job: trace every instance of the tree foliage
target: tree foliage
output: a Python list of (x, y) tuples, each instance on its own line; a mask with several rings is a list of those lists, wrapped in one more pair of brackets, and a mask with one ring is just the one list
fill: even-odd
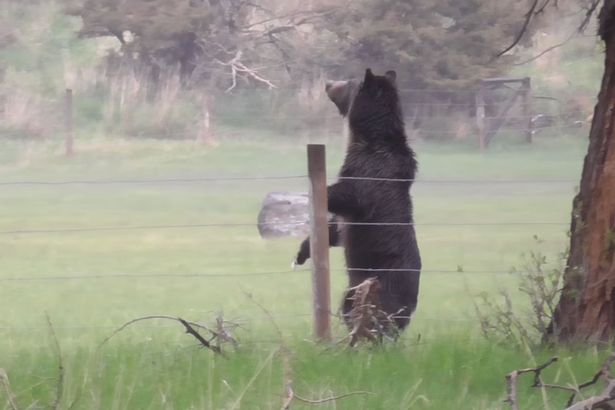
[(305, 29), (309, 30), (313, 22), (327, 13), (325, 8), (311, 8), (299, 7), (292, 2), (270, 1), (265, 0), (254, 3), (242, 0), (133, 0), (129, 2), (120, 0), (86, 0), (68, 7), (69, 13), (82, 17), (83, 27), (80, 34), (85, 37), (114, 36), (121, 44), (121, 54), (125, 57), (137, 60), (159, 70), (178, 65), (183, 79), (187, 81), (209, 82), (229, 90), (235, 88), (237, 81), (242, 80), (249, 85), (262, 85), (273, 87), (284, 70), (288, 74), (298, 67), (293, 48), (300, 47)]
[(337, 67), (339, 71), (347, 70), (349, 63), (355, 71), (366, 65), (382, 68), (395, 68), (404, 73), (400, 77), (416, 88), (447, 88), (471, 85), (478, 79), (502, 73), (513, 58), (493, 59), (521, 26), (526, 1), (434, 0), (418, 0), (410, 2), (401, 0), (360, 0), (348, 9), (338, 11), (330, 27), (344, 43)]
[(211, 82), (225, 89), (233, 88), (237, 80), (244, 80), (242, 84), (268, 86), (294, 81), (300, 78), (316, 78), (323, 74), (330, 76), (346, 76), (350, 73), (360, 73), (367, 65), (378, 69), (393, 68), (402, 73), (401, 79), (414, 87), (464, 87), (482, 77), (500, 74), (513, 57), (493, 59), (522, 25), (526, 0), (503, 1), (453, 0), (347, 0), (343, 2), (328, 0), (297, 1), (263, 0), (252, 2), (244, 0), (83, 0), (68, 7), (69, 12), (83, 19), (82, 36), (114, 36), (121, 43), (121, 54), (158, 68), (166, 66), (179, 65), (183, 78)]

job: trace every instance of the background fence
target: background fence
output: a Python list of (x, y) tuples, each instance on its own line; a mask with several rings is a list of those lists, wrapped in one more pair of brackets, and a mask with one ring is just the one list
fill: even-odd
[[(67, 90), (64, 95), (52, 94), (38, 100), (18, 95), (8, 96), (4, 106), (15, 108), (0, 110), (0, 135), (16, 139), (51, 139), (63, 137), (67, 155), (71, 155), (80, 141), (95, 136), (120, 136), (131, 139), (191, 139), (213, 144), (225, 139), (256, 140), (273, 136), (292, 139), (347, 133), (340, 117), (332, 110), (321, 83), (305, 88), (274, 90), (237, 90), (231, 95), (216, 93), (209, 95), (205, 89), (191, 93), (181, 92), (170, 85), (161, 85), (156, 92), (118, 80), (118, 85), (101, 84), (98, 89), (89, 84)], [(535, 136), (554, 135), (588, 126), (593, 106), (593, 96), (576, 92), (569, 95), (531, 88), (528, 80), (520, 90), (508, 86), (502, 79), (484, 81), (479, 88), (464, 90), (400, 89), (409, 136), (413, 139), (440, 141), (469, 141), (479, 147), (481, 140), (486, 147), (495, 138), (530, 140)]]

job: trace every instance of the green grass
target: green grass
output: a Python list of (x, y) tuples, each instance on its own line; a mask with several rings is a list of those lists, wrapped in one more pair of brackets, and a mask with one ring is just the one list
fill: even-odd
[[(522, 263), (522, 253), (535, 249), (534, 234), (545, 241), (540, 246), (552, 261), (565, 247), (575, 182), (485, 184), (421, 183), (413, 189), (418, 237), (424, 263), (418, 312), (399, 345), (379, 349), (361, 348), (355, 353), (311, 344), (311, 279), (306, 272), (251, 277), (109, 278), (77, 280), (1, 281), (0, 299), (0, 367), (6, 369), (19, 402), (25, 407), (37, 401), (39, 406), (53, 401), (57, 363), (43, 315), (50, 313), (65, 357), (64, 408), (77, 399), (77, 409), (267, 409), (280, 407), (282, 390), (281, 358), (277, 355), (266, 361), (277, 345), (277, 336), (265, 314), (243, 293), (245, 289), (273, 313), (292, 353), (295, 389), (299, 395), (316, 398), (358, 390), (372, 391), (374, 396), (348, 398), (321, 408), (357, 409), (438, 408), (483, 409), (500, 408), (506, 372), (533, 363), (529, 354), (488, 344), (479, 337), (470, 299), (477, 293), (509, 289), (519, 304), (523, 300), (516, 291), (517, 280), (511, 274), (478, 274), (471, 271), (506, 271)], [(0, 235), (0, 279), (84, 275), (286, 272), (301, 239), (262, 240), (255, 227)], [(45, 186), (0, 185), (0, 231), (73, 227), (254, 222), (267, 191), (307, 189), (305, 180)], [(304, 140), (281, 142), (250, 142), (247, 138), (239, 142), (223, 141), (219, 147), (207, 148), (188, 142), (105, 140), (78, 141), (76, 157), (63, 158), (60, 143), (0, 141), (0, 181), (162, 178), (233, 175), (302, 175), (306, 172)], [(514, 141), (495, 141), (491, 151), (482, 155), (468, 145), (416, 144), (422, 179), (496, 179), (579, 180), (586, 140), (579, 136), (556, 138), (539, 138), (531, 147)], [(98, 344), (115, 327), (135, 317), (152, 314), (179, 315), (192, 320), (211, 321), (216, 311), (245, 325), (237, 334), (243, 346), (226, 361), (198, 348), (178, 325), (161, 322), (136, 324), (97, 351)], [(601, 354), (560, 352), (573, 357), (569, 367), (582, 380), (596, 370)], [(345, 284), (341, 251), (332, 250), (332, 300), (336, 306)], [(443, 222), (558, 222), (562, 225), (434, 226)], [(330, 175), (336, 172), (342, 158), (342, 143), (328, 138)], [(545, 408), (540, 394), (524, 387), (521, 391), (528, 408)], [(555, 365), (551, 376), (571, 380), (566, 363)], [(460, 267), (468, 273), (457, 274), (433, 272)], [(336, 322), (334, 336), (343, 337), (343, 328)], [(538, 352), (538, 361), (555, 352)], [(548, 395), (556, 403), (563, 398), (556, 393)]]

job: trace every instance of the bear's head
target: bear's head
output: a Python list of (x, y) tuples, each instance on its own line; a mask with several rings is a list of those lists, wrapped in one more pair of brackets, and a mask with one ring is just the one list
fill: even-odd
[(396, 71), (388, 71), (382, 76), (374, 75), (371, 69), (367, 69), (362, 81), (352, 80), (327, 82), (325, 89), (328, 96), (335, 104), (343, 116), (348, 116), (351, 129), (365, 136), (388, 135), (397, 136), (405, 138), (403, 120), (396, 82)]
[(359, 81), (352, 79), (353, 80), (337, 81), (327, 81), (325, 88), (326, 93), (331, 100), (337, 107), (342, 116), (347, 116), (352, 102), (356, 96), (360, 85)]
[(368, 99), (390, 101), (392, 98), (397, 99), (396, 83), (396, 72), (391, 70), (386, 72), (385, 76), (377, 76), (372, 73), (371, 69), (367, 69), (363, 81), (354, 79), (341, 81), (326, 81), (325, 90), (328, 96), (337, 107), (341, 115), (347, 116), (356, 97), (361, 93), (363, 99)]

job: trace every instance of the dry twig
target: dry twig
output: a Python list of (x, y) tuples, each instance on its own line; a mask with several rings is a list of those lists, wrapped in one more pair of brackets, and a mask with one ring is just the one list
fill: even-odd
[[(217, 318), (217, 327), (224, 329), (224, 333), (218, 332), (203, 324), (185, 320), (179, 317), (164, 315), (152, 315), (136, 318), (126, 323), (114, 331), (111, 335), (104, 339), (99, 346), (99, 348), (105, 344), (113, 337), (131, 325), (140, 321), (156, 319), (164, 319), (178, 322), (183, 325), (187, 333), (191, 335), (198, 340), (201, 345), (224, 357), (225, 357), (221, 347), (221, 344), (227, 341), (233, 343), (234, 347), (238, 345), (236, 340), (232, 337), (225, 326), (226, 322), (220, 317)], [(208, 340), (203, 337), (195, 328), (203, 329), (211, 334), (211, 338)], [(215, 345), (211, 342), (215, 340), (219, 341)], [(236, 324), (231, 323), (231, 327), (237, 327)]]
[(399, 334), (393, 319), (402, 311), (389, 315), (381, 309), (379, 297), (380, 284), (377, 278), (369, 278), (360, 284), (348, 290), (350, 292), (354, 292), (352, 297), (353, 303), (352, 309), (348, 314), (346, 320), (351, 328), (350, 333), (339, 343), (349, 340), (349, 346), (353, 348), (360, 340), (365, 339), (373, 343), (380, 343), (384, 337), (394, 340)]
[(375, 395), (375, 393), (366, 391), (354, 391), (348, 393), (336, 396), (329, 397), (324, 399), (312, 400), (306, 399), (296, 395), (294, 397), (299, 401), (310, 404), (316, 405), (339, 400), (348, 397), (358, 395)]
[[(531, 20), (534, 16), (538, 5), (538, 0), (534, 0), (530, 8), (524, 17), (524, 22), (521, 28), (512, 43), (503, 50), (494, 57), (497, 58), (503, 55), (515, 47), (520, 41), (527, 30)], [(544, 9), (548, 4), (550, 0), (546, 0), (541, 9)]]
[[(611, 371), (611, 368), (615, 362), (615, 353), (612, 353), (599, 370), (591, 380), (578, 386), (578, 390), (569, 400), (567, 410), (590, 410), (597, 409), (610, 410), (614, 407), (608, 403), (615, 400), (615, 379)], [(600, 395), (591, 397), (573, 404), (579, 392), (583, 389), (596, 384), (601, 379), (606, 382), (606, 386)]]
[(240, 61), (243, 55), (242, 51), (238, 49), (235, 54), (233, 58), (226, 62), (216, 59), (217, 63), (224, 66), (230, 67), (231, 71), (232, 84), (224, 91), (228, 93), (236, 87), (237, 83), (237, 74), (242, 75), (247, 78), (252, 78), (257, 81), (266, 84), (270, 90), (277, 87), (270, 81), (258, 74), (255, 69), (251, 69), (244, 64)]
[(507, 399), (504, 401), (510, 404), (513, 410), (519, 410), (517, 394), (517, 379), (520, 375), (528, 373), (534, 373), (534, 382), (533, 387), (538, 387), (543, 385), (540, 377), (543, 370), (544, 370), (559, 359), (555, 357), (539, 367), (516, 370), (510, 373), (506, 376), (507, 384)]
[(225, 357), (220, 347), (214, 345), (207, 340), (201, 335), (186, 321), (178, 317), (178, 321), (185, 327), (187, 333), (191, 335), (198, 340), (200, 344), (204, 347), (213, 351), (216, 353), (221, 355)]
[[(517, 395), (517, 377), (526, 373), (534, 373), (534, 381), (531, 387), (538, 387), (568, 391), (572, 393), (565, 410), (615, 410), (615, 406), (611, 403), (615, 401), (615, 378), (612, 373), (611, 368), (615, 362), (615, 353), (612, 353), (592, 379), (577, 386), (566, 386), (551, 384), (546, 384), (542, 382), (541, 375), (542, 371), (558, 360), (554, 357), (544, 364), (535, 368), (531, 368), (516, 370), (506, 376), (507, 384), (507, 399), (504, 401), (510, 404), (513, 410), (519, 410)], [(601, 393), (575, 403), (575, 401), (583, 389), (594, 385), (601, 380), (607, 384)]]

